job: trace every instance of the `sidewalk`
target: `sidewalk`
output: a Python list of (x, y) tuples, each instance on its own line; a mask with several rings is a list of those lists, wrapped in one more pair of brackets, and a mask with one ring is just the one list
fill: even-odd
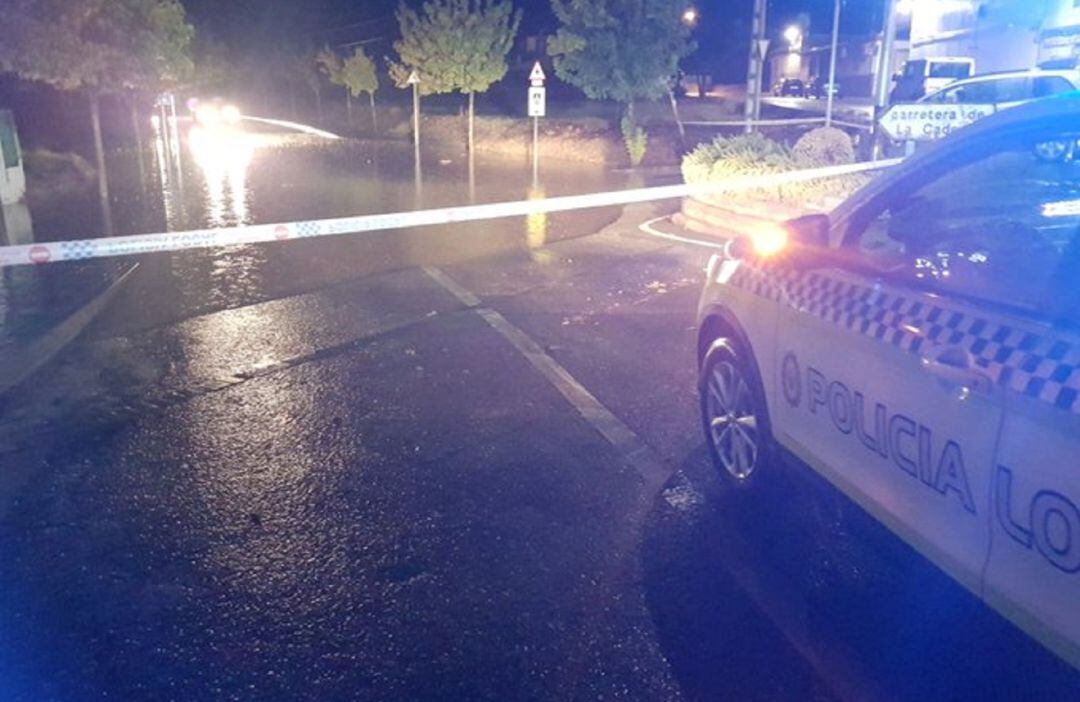
[(5, 392), (25, 379), (80, 333), (85, 326), (104, 306), (119, 287), (119, 283), (133, 267), (130, 262), (110, 261), (68, 262), (35, 267), (14, 267), (0, 270), (0, 393)]

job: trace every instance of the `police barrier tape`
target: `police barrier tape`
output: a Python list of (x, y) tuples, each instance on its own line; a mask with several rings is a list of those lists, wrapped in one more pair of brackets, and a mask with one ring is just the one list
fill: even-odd
[(306, 221), (74, 240), (0, 247), (0, 267), (41, 264), (56, 262), (271, 242), (303, 238), (352, 234), (556, 212), (588, 208), (621, 205), (781, 185), (878, 170), (898, 165), (903, 159), (891, 159), (882, 161), (807, 169), (776, 174), (737, 177), (705, 184), (684, 184), (537, 199)]

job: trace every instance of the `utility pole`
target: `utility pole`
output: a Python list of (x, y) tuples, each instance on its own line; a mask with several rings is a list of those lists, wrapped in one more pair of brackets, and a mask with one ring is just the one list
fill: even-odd
[(417, 71), (414, 69), (408, 77), (406, 83), (412, 87), (413, 107), (413, 125), (414, 147), (414, 157), (417, 168), (419, 168), (420, 158), (420, 124), (419, 101), (419, 86), (420, 80)]
[(883, 34), (877, 68), (874, 90), (874, 107), (872, 127), (872, 135), (874, 139), (874, 158), (878, 157), (880, 144), (878, 122), (888, 102), (891, 84), (892, 72), (892, 59), (897, 23), (897, 0), (886, 0), (886, 11)]
[(754, 128), (753, 124), (760, 116), (760, 106), (765, 58), (765, 53), (767, 49), (766, 28), (766, 18), (767, 0), (754, 0), (754, 6), (751, 27), (751, 34), (747, 78), (747, 92), (745, 109), (746, 127), (746, 132), (752, 132)]
[(826, 106), (825, 125), (827, 127), (831, 126), (834, 102), (837, 57), (841, 0), (834, 0), (834, 8), (829, 69), (828, 82), (826, 86), (827, 100)]

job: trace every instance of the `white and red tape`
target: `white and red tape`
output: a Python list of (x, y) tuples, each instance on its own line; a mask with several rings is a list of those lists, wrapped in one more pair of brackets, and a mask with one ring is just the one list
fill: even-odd
[(777, 174), (738, 177), (706, 184), (685, 184), (538, 199), (295, 222), (252, 225), (234, 227), (72, 240), (0, 247), (0, 267), (42, 264), (56, 262), (271, 242), (302, 238), (364, 233), (388, 230), (619, 205), (780, 185), (883, 169), (899, 164), (900, 158), (882, 161), (800, 170)]

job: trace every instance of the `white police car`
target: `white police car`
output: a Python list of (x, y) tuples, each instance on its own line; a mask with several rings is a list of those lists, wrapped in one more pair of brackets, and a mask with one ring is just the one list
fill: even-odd
[(801, 459), (974, 593), (1074, 665), (1080, 666), (1080, 94), (1028, 104), (993, 116), (960, 131), (875, 180), (829, 214), (806, 217), (736, 239), (711, 262), (699, 310), (701, 410), (709, 447), (722, 474), (741, 485), (769, 478), (771, 453), (781, 450)]

